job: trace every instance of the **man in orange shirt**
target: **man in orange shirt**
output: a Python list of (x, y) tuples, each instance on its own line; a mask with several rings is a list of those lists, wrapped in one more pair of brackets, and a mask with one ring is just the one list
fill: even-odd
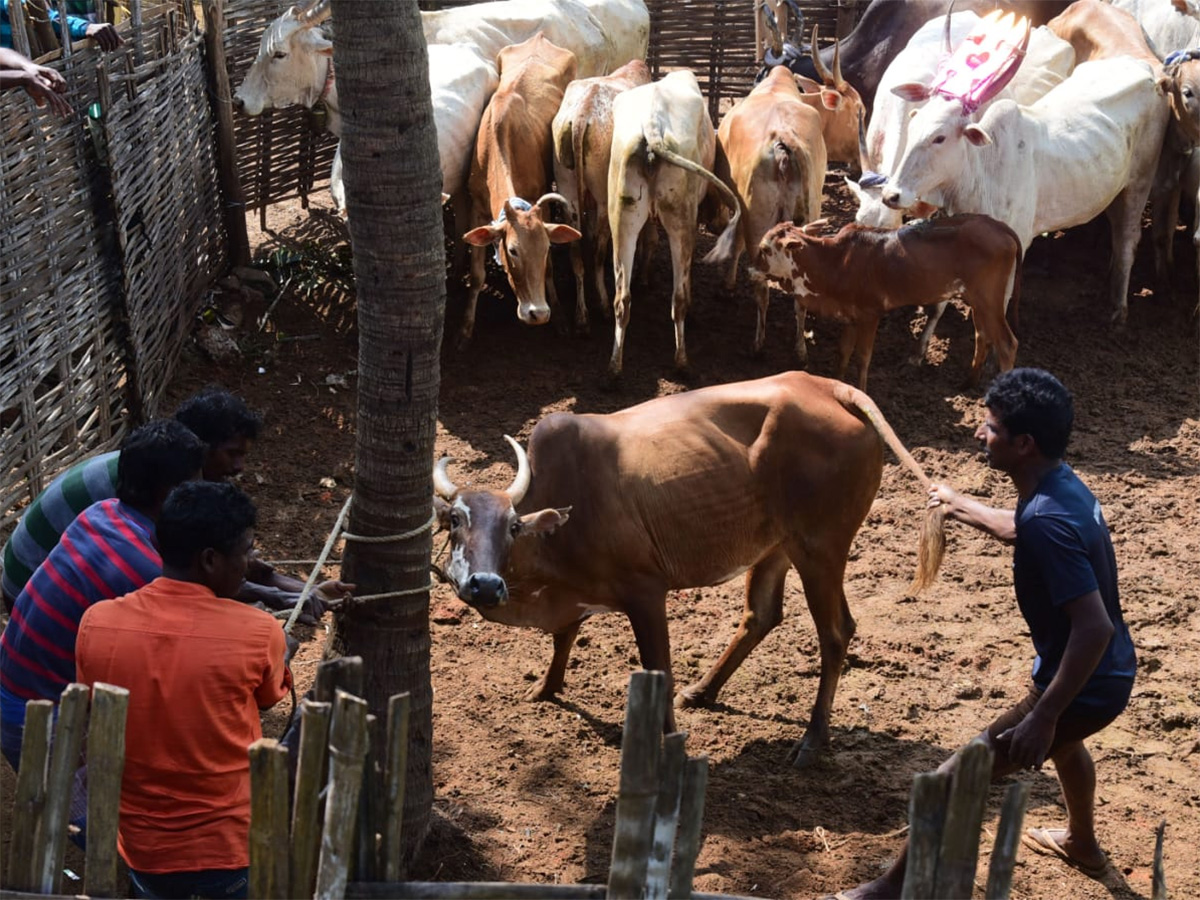
[(126, 735), (126, 758), (120, 802), (119, 850), (128, 865), (135, 897), (245, 898), (248, 886), (250, 802), (249, 745), (262, 736), (259, 712), (284, 698), (293, 683), (287, 663), (297, 644), (285, 635), (272, 615), (230, 599), (242, 581), (254, 538), (255, 508), (247, 496), (229, 483), (191, 482), (174, 489), (165, 501), (156, 527), (164, 574), (136, 592), (90, 608), (81, 620), (76, 647), (77, 680), (90, 685), (100, 680), (130, 690)]

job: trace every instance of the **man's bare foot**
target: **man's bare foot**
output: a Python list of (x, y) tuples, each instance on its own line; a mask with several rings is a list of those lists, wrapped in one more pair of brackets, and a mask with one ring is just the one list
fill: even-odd
[(1022, 838), (1022, 843), (1027, 847), (1043, 855), (1055, 856), (1090, 877), (1096, 879), (1102, 878), (1108, 869), (1107, 857), (1094, 841), (1091, 846), (1082, 846), (1081, 842), (1074, 840), (1066, 829), (1028, 828)]

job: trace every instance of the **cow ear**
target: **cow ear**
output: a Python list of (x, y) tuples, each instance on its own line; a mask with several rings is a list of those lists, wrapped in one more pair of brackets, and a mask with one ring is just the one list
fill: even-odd
[(530, 534), (547, 535), (568, 522), (570, 507), (558, 509), (548, 508), (522, 517), (521, 520), (523, 533)]
[(822, 85), (815, 81), (799, 74), (794, 74), (794, 80), (797, 86), (802, 93), (816, 93), (820, 92)]
[(844, 176), (844, 181), (847, 187), (858, 201), (860, 205), (868, 200), (869, 196), (865, 190), (855, 181), (847, 176)]
[(501, 239), (503, 235), (503, 229), (492, 225), (483, 225), (469, 231), (463, 235), (463, 240), (469, 244), (476, 246), (485, 247)]
[(976, 124), (971, 124), (964, 128), (964, 137), (973, 145), (977, 147), (985, 146), (992, 143), (992, 139), (983, 128)]
[(546, 230), (551, 243), (558, 244), (568, 243), (573, 241), (580, 240), (582, 236), (580, 232), (569, 225), (550, 223), (545, 225)]
[(830, 110), (837, 110), (843, 102), (843, 98), (841, 94), (835, 90), (824, 88), (820, 92), (821, 101), (823, 106)]
[(909, 102), (922, 102), (929, 99), (930, 94), (927, 86), (919, 82), (905, 82), (893, 86), (891, 90), (893, 94)]
[(445, 529), (449, 529), (449, 517), (451, 509), (451, 505), (446, 500), (439, 496), (434, 495), (433, 500), (433, 509), (438, 521), (439, 526)]

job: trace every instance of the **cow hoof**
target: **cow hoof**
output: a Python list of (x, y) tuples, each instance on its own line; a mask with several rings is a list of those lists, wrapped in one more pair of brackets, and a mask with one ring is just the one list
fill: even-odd
[(532, 686), (525, 694), (523, 698), (525, 702), (541, 702), (553, 700), (559, 691), (547, 685), (544, 679), (541, 679)]
[(793, 768), (804, 770), (817, 767), (828, 761), (829, 756), (827, 748), (808, 747), (803, 741), (798, 741), (788, 755), (788, 760)]
[(1115, 330), (1123, 330), (1127, 321), (1127, 308), (1123, 305), (1112, 314), (1111, 321)]
[(460, 332), (455, 341), (455, 348), (457, 352), (462, 352), (468, 348), (471, 340), (471, 332)]
[(709, 707), (715, 701), (715, 697), (710, 697), (705, 690), (692, 686), (681, 690), (676, 694), (673, 704), (676, 709), (703, 708)]

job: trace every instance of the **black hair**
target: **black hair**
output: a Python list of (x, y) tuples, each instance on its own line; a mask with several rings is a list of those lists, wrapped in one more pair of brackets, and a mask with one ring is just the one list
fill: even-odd
[(255, 440), (258, 436), (262, 423), (261, 417), (249, 409), (240, 397), (217, 387), (209, 387), (182, 402), (174, 414), (174, 418), (189, 428), (208, 446), (212, 447), (237, 437)]
[(226, 556), (232, 553), (245, 532), (256, 525), (256, 510), (251, 498), (234, 486), (227, 483), (192, 481), (181, 484), (172, 490), (164, 502), (157, 524), (157, 537), (163, 562), (177, 569), (188, 569), (195, 555), (211, 547)]
[(136, 507), (149, 507), (158, 502), (166, 492), (176, 485), (199, 474), (206, 452), (206, 446), (191, 430), (173, 419), (160, 419), (149, 422), (130, 433), (122, 443), (118, 460), (117, 496), (121, 501)]
[(996, 377), (985, 394), (983, 402), (997, 417), (1011, 436), (1026, 434), (1031, 436), (1042, 455), (1049, 459), (1060, 459), (1065, 453), (1071, 434), (1074, 415), (1072, 395), (1058, 379), (1048, 372), (1034, 368), (1016, 368)]

